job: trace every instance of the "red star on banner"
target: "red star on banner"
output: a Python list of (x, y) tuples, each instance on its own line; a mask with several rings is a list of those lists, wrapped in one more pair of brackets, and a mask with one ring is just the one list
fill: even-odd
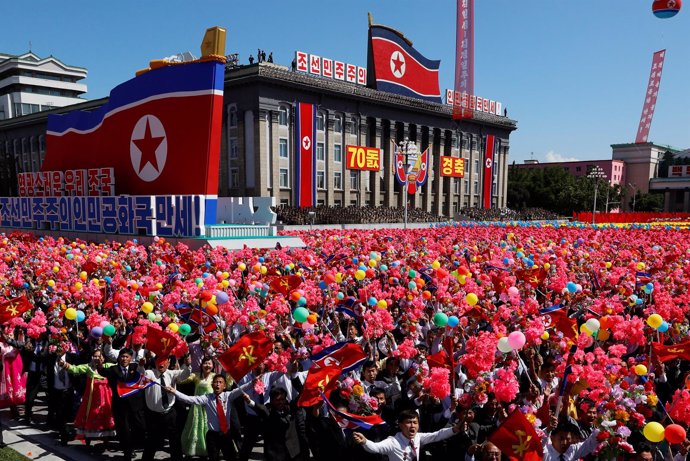
[(402, 66), (403, 66), (405, 62), (401, 59), (399, 54), (394, 57), (396, 58), (391, 61), (394, 63), (394, 71), (393, 69), (394, 74), (402, 73)]
[(140, 174), (148, 162), (158, 173), (159, 171), (156, 155), (156, 150), (161, 143), (166, 137), (152, 137), (151, 132), (148, 118), (147, 117), (144, 137), (133, 141), (142, 154), (139, 167), (139, 172)]

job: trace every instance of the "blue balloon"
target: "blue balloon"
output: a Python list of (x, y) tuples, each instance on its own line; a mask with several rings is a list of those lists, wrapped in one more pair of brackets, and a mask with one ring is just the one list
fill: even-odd
[(105, 278), (104, 276), (104, 279), (107, 284), (111, 284), (112, 282), (112, 278), (110, 276), (106, 276)]
[(388, 270), (388, 266), (384, 264), (380, 265), (380, 270), (385, 272), (386, 271)]
[(452, 328), (453, 328), (457, 327), (459, 323), (459, 319), (455, 316), (450, 316), (448, 319), (448, 323), (447, 325)]
[(264, 257), (259, 257), (258, 260), (261, 264), (262, 263), (265, 261)]
[(569, 293), (574, 293), (577, 291), (577, 287), (575, 283), (571, 281), (567, 283), (567, 286), (566, 286)]
[(651, 292), (653, 291), (654, 287), (653, 282), (652, 284), (651, 282), (646, 284), (645, 288)]
[(352, 258), (352, 260), (353, 264), (357, 264), (359, 260), (357, 259), (359, 258)]
[(371, 306), (373, 306), (377, 304), (377, 299), (374, 297), (370, 297), (368, 300), (368, 304)]
[(506, 257), (506, 258), (503, 259), (504, 266), (505, 265), (509, 265), (510, 259)]
[(367, 270), (367, 267), (363, 265), (361, 265), (357, 268), (360, 270), (365, 271)]
[(657, 331), (663, 333), (669, 330), (669, 324), (665, 321), (663, 321), (661, 325), (657, 328)]
[(636, 300), (636, 304), (638, 305), (642, 305), (643, 303), (643, 299), (639, 298)]
[(229, 297), (227, 293), (223, 291), (219, 291), (215, 293), (216, 299), (216, 304), (221, 305), (225, 304), (229, 301)]
[(77, 322), (83, 322), (85, 319), (85, 314), (83, 311), (79, 310), (77, 312), (77, 316), (76, 318)]
[(324, 290), (327, 289), (328, 286), (326, 282), (322, 280), (323, 281), (320, 281), (318, 285), (320, 289)]
[(307, 303), (307, 299), (303, 297), (297, 301), (297, 305), (301, 307), (305, 306)]

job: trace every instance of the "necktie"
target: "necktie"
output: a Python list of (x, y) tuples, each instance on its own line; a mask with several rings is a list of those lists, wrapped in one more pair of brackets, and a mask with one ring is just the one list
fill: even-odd
[(164, 373), (163, 372), (160, 376), (160, 380), (162, 396), (162, 401), (163, 409), (165, 412), (168, 408), (169, 402), (169, 397), (168, 392), (164, 389), (163, 388), (167, 386)]
[(418, 458), (417, 457), (416, 448), (414, 443), (414, 439), (410, 439), (410, 461), (417, 461)]
[(65, 369), (64, 368), (59, 371), (58, 375), (60, 382), (64, 385), (62, 386), (66, 385), (66, 378), (67, 378)]
[(559, 456), (559, 461), (565, 461), (565, 457), (564, 454), (561, 453)]
[(216, 407), (219, 420), (219, 428), (222, 434), (226, 434), (228, 431), (228, 425), (223, 403), (219, 394), (216, 399)]

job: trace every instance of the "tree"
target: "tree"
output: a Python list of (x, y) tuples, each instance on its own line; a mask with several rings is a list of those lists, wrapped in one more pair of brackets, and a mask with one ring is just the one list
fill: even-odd
[[(658, 212), (664, 211), (663, 210), (664, 197), (662, 193), (648, 193), (644, 194), (637, 191), (635, 198), (635, 211)], [(631, 198), (630, 203), (631, 209), (633, 202)]]

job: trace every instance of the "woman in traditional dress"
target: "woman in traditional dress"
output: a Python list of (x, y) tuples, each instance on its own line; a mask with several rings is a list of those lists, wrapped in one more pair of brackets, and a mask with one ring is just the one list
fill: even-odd
[[(184, 454), (190, 456), (207, 457), (205, 437), (208, 428), (206, 411), (202, 405), (193, 405), (189, 412), (182, 434), (182, 445)], [(213, 392), (211, 384), (215, 375), (213, 371), (214, 367), (214, 362), (212, 358), (208, 356), (204, 356), (201, 363), (201, 371), (188, 379), (194, 380), (195, 386), (194, 395), (198, 396), (207, 394)]]
[(10, 342), (4, 334), (0, 336), (0, 351), (1, 359), (0, 363), (2, 367), (0, 375), (0, 408), (9, 408), (13, 417), (17, 417), (18, 413), (17, 406), (25, 402), (26, 394), (26, 376), (23, 372), (23, 364), (19, 349), (10, 344)]
[(107, 379), (99, 374), (99, 368), (107, 368), (115, 364), (109, 363), (104, 363), (104, 358), (101, 350), (97, 349), (92, 352), (91, 364), (71, 365), (65, 362), (65, 367), (69, 373), (76, 375), (87, 375), (87, 380), (83, 396), (74, 424), (77, 434), (83, 437), (88, 444), (91, 439), (104, 439), (115, 435), (115, 425), (112, 413), (112, 398)]

